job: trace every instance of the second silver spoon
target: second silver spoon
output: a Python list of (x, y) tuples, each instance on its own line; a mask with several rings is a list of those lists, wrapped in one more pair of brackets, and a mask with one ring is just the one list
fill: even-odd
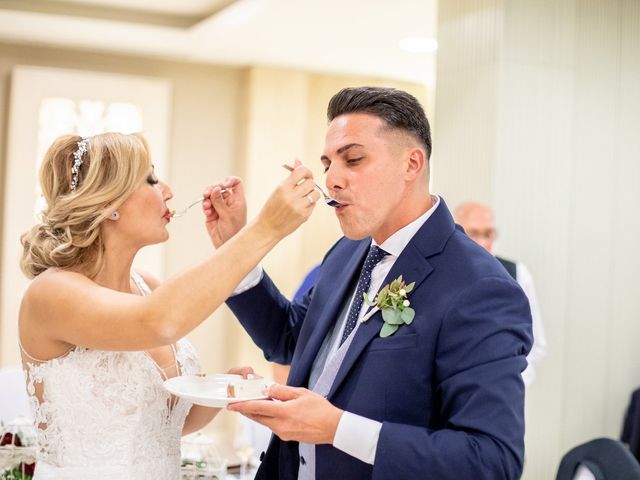
[[(201, 198), (195, 201), (179, 212), (173, 211), (171, 211), (171, 218), (178, 218), (185, 215), (190, 208), (204, 201), (204, 197)], [(230, 192), (230, 189), (221, 189), (221, 194), (225, 193)]]
[[(314, 182), (315, 188), (323, 195), (325, 203), (330, 206), (335, 208), (340, 206), (341, 205), (338, 201), (327, 195), (324, 191), (318, 184)], [(283, 164), (282, 166), (286, 169), (290, 171), (294, 171), (294, 168), (289, 166), (290, 165)]]

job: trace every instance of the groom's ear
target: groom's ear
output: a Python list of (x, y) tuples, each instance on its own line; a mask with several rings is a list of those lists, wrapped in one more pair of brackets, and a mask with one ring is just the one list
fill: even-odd
[(405, 177), (407, 181), (412, 181), (426, 173), (427, 163), (425, 153), (420, 147), (412, 147), (406, 151), (405, 170)]

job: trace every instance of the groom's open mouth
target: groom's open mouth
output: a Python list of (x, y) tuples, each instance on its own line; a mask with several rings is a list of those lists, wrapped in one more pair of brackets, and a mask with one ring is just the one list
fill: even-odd
[(340, 212), (345, 211), (343, 210), (349, 206), (350, 205), (339, 202), (339, 204), (335, 206), (335, 208), (336, 212)]

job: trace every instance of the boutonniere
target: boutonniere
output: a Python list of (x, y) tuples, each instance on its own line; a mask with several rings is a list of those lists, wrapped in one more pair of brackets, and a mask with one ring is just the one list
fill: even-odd
[(393, 334), (403, 324), (411, 324), (415, 315), (414, 309), (410, 307), (410, 302), (407, 295), (414, 289), (415, 282), (406, 285), (401, 275), (389, 284), (383, 287), (377, 294), (372, 301), (365, 291), (363, 294), (365, 303), (373, 308), (362, 318), (361, 323), (365, 322), (378, 311), (381, 310), (384, 324), (380, 332), (380, 337), (387, 337)]

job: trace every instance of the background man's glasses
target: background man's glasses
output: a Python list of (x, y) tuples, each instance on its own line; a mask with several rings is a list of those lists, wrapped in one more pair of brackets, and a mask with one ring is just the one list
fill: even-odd
[(494, 229), (479, 230), (475, 230), (471, 229), (466, 231), (467, 235), (471, 238), (476, 241), (481, 240), (494, 240), (497, 236), (497, 231)]

